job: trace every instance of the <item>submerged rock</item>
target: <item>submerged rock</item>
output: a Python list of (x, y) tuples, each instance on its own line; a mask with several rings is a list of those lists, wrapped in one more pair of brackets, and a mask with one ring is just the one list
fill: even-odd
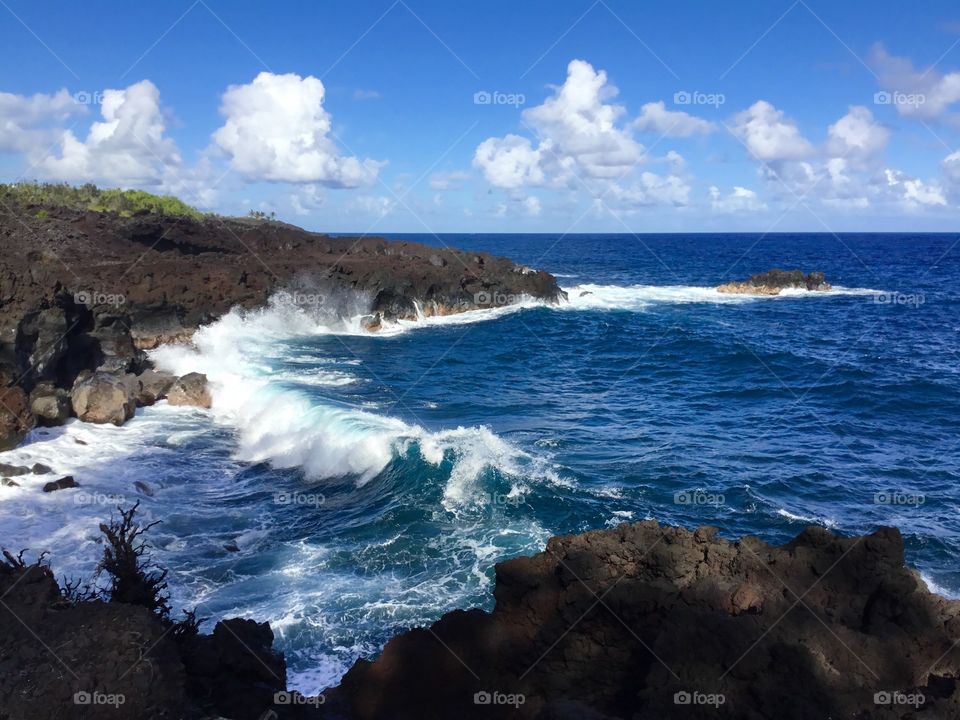
[(133, 385), (129, 379), (133, 376), (121, 376), (109, 373), (96, 373), (83, 378), (75, 385), (71, 394), (73, 409), (77, 417), (82, 421), (100, 424), (111, 423), (118, 426), (122, 425), (134, 415), (136, 406), (136, 396)]
[(69, 489), (79, 487), (78, 485), (72, 476), (66, 476), (57, 480), (46, 483), (43, 487), (43, 492), (47, 493), (65, 489)]
[(766, 272), (753, 275), (747, 281), (735, 281), (718, 286), (717, 291), (723, 293), (769, 295), (776, 295), (785, 289), (799, 289), (811, 291), (828, 291), (833, 288), (825, 279), (824, 272), (812, 272), (805, 275), (801, 270), (783, 271), (776, 268)]
[(207, 375), (199, 373), (190, 373), (177, 379), (173, 384), (168, 393), (167, 398), (169, 404), (179, 406), (194, 406), (209, 409), (212, 405), (212, 398), (208, 386)]

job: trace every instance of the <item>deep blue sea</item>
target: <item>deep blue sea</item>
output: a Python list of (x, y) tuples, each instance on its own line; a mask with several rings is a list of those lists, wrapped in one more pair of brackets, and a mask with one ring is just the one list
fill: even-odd
[[(461, 235), (396, 237), (500, 254), (556, 274), (571, 300), (558, 308), (527, 303), (520, 309), (412, 323), (373, 337), (319, 307), (281, 305), (247, 316), (233, 314), (197, 335), (197, 351), (179, 348), (158, 351), (156, 362), (179, 372), (206, 371), (216, 385), (214, 412), (156, 406), (121, 429), (81, 425), (36, 432), (27, 448), (0, 455), (0, 461), (39, 459), (78, 477), (83, 497), (0, 488), (0, 512), (6, 543), (51, 550), (54, 568), (67, 574), (90, 575), (99, 552), (96, 524), (118, 500), (141, 500), (144, 517), (164, 520), (153, 532), (157, 561), (169, 568), (175, 604), (213, 619), (238, 613), (271, 622), (288, 657), (293, 684), (309, 692), (335, 682), (358, 656), (371, 656), (397, 631), (431, 622), (454, 607), (492, 607), (493, 564), (504, 558), (539, 551), (549, 536), (650, 518), (687, 527), (714, 525), (730, 539), (747, 533), (781, 543), (812, 523), (851, 535), (894, 524), (905, 534), (907, 559), (939, 591), (960, 594), (960, 235)], [(835, 291), (756, 298), (716, 294), (713, 286), (773, 267), (823, 270)], [(362, 307), (362, 298), (336, 298), (337, 307)]]

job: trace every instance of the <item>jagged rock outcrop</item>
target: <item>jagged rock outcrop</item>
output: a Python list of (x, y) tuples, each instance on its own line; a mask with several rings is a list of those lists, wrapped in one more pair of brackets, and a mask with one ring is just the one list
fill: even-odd
[(111, 423), (118, 426), (122, 425), (134, 415), (139, 388), (132, 383), (133, 376), (120, 376), (112, 373), (98, 372), (78, 380), (71, 393), (71, 402), (76, 415), (81, 421), (102, 424)]
[(454, 611), (428, 629), (414, 630), (392, 639), (374, 662), (359, 661), (328, 696), (328, 705), (356, 719), (451, 718), (726, 718), (766, 720), (774, 718), (905, 718), (960, 717), (960, 604), (932, 594), (903, 563), (903, 542), (897, 530), (884, 529), (863, 538), (842, 538), (812, 527), (784, 546), (772, 546), (750, 536), (734, 543), (717, 537), (714, 529), (688, 531), (651, 522), (551, 539), (544, 553), (498, 564), (494, 612)]
[(23, 388), (15, 387), (0, 387), (0, 451), (10, 450), (16, 446), (36, 424), (36, 419), (31, 411), (29, 398)]
[(209, 635), (170, 632), (143, 607), (114, 602), (63, 600), (48, 569), (0, 566), (0, 714), (13, 720), (72, 717), (74, 692), (124, 694), (123, 708), (93, 707), (75, 717), (285, 719), (289, 718), (386, 719), (510, 718), (546, 720), (679, 718), (912, 720), (960, 717), (960, 602), (933, 595), (903, 562), (903, 541), (897, 530), (886, 528), (864, 537), (841, 538), (821, 528), (810, 528), (780, 547), (747, 536), (738, 541), (722, 540), (711, 527), (693, 531), (647, 522), (551, 539), (544, 553), (503, 562), (496, 567), (495, 610), (452, 611), (430, 627), (395, 636), (374, 661), (358, 661), (338, 686), (311, 700), (287, 693), (284, 658), (273, 650), (270, 626), (246, 620), (225, 620)]
[(190, 373), (175, 380), (167, 393), (167, 400), (170, 405), (181, 406), (192, 406), (206, 408), (210, 408), (212, 404), (212, 398), (209, 390), (207, 376), (201, 373)]
[(766, 272), (755, 274), (745, 281), (735, 281), (721, 285), (716, 289), (722, 293), (772, 295), (777, 295), (785, 289), (799, 289), (811, 291), (827, 291), (833, 288), (826, 280), (823, 272), (812, 272), (805, 274), (800, 270), (785, 271), (777, 269), (772, 269)]

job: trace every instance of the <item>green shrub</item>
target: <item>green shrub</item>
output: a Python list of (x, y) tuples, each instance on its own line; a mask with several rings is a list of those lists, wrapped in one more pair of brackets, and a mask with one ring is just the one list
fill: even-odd
[(186, 217), (201, 219), (204, 214), (175, 197), (156, 195), (140, 190), (101, 189), (90, 183), (77, 187), (62, 183), (45, 183), (22, 182), (13, 184), (0, 184), (0, 206), (41, 206), (34, 216), (41, 219), (48, 216), (47, 208), (59, 208), (117, 214), (125, 218), (141, 212), (159, 215)]

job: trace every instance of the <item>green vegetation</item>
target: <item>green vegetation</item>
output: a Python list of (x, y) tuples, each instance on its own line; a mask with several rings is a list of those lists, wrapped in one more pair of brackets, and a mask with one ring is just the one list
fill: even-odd
[[(60, 208), (118, 214), (122, 217), (128, 217), (141, 212), (160, 215), (187, 217), (198, 219), (205, 217), (203, 213), (172, 196), (160, 196), (139, 190), (101, 189), (90, 183), (77, 187), (66, 184), (22, 182), (13, 184), (0, 184), (0, 203), (5, 205), (36, 206), (43, 208)], [(48, 211), (40, 208), (34, 215), (41, 219), (47, 217)]]

